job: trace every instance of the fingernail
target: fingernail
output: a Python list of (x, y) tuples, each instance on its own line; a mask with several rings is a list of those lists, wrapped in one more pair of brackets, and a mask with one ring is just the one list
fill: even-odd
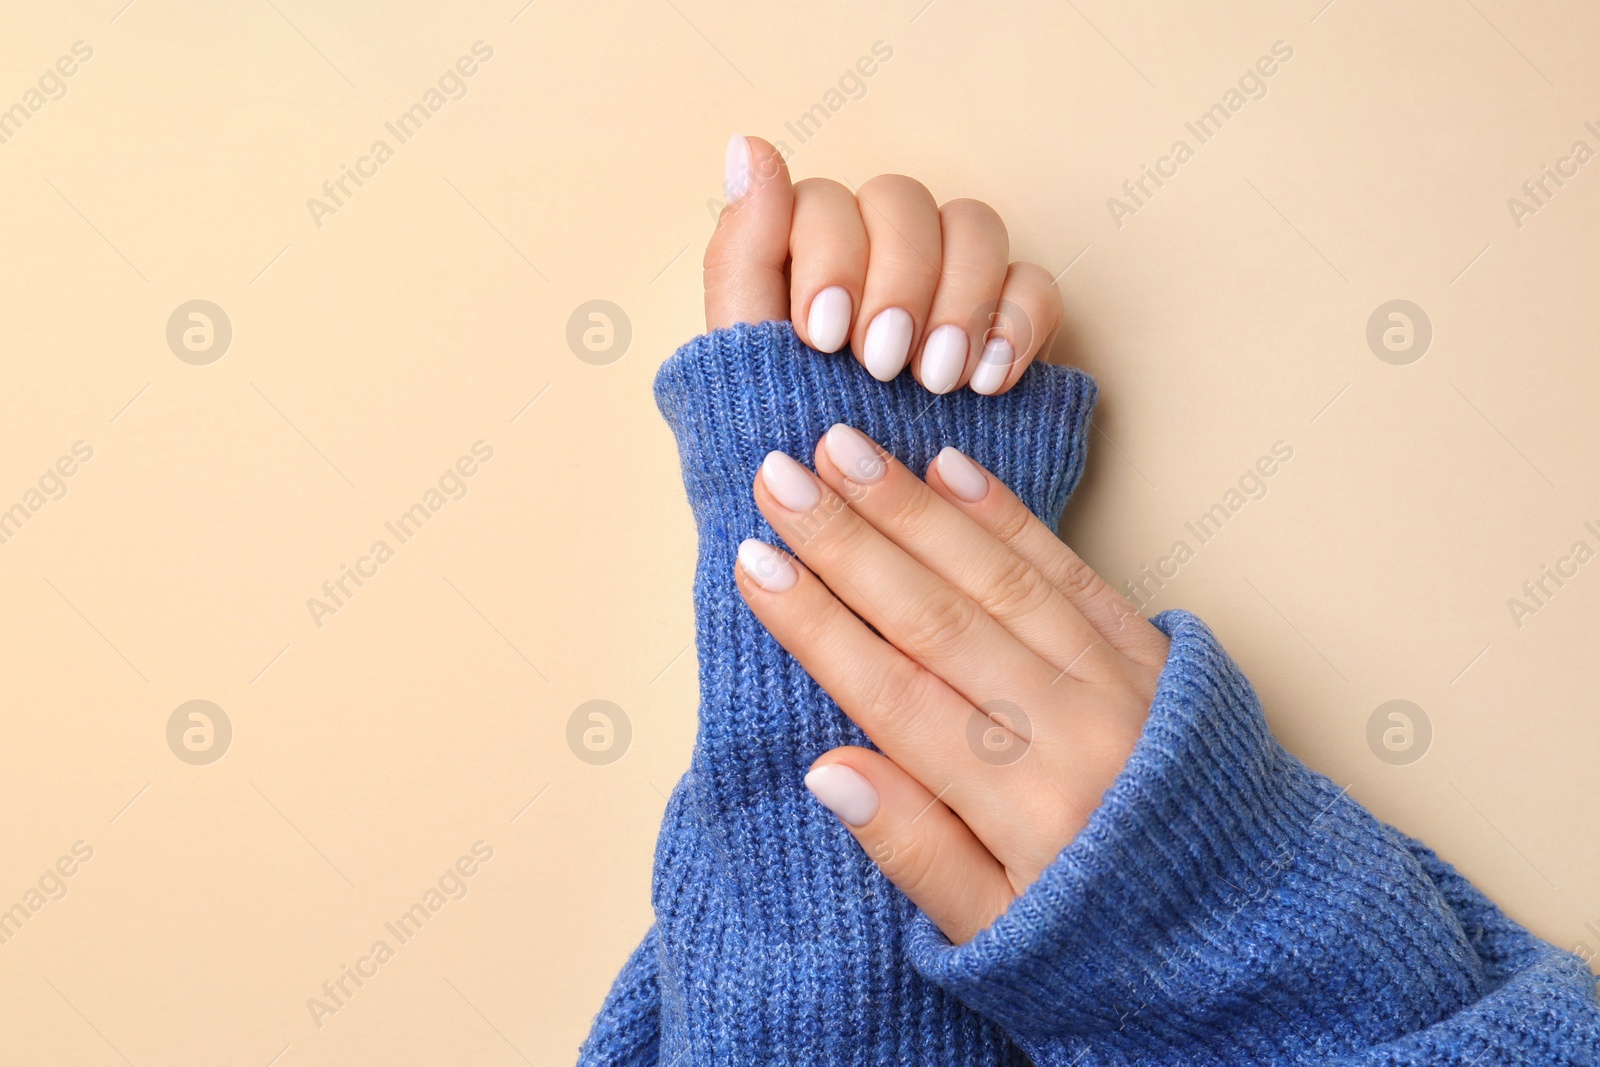
[(770, 592), (781, 593), (794, 587), (798, 580), (798, 572), (788, 558), (774, 547), (755, 539), (746, 539), (740, 543), (737, 556), (740, 566), (751, 579), (763, 589)]
[(851, 296), (845, 288), (836, 285), (828, 287), (816, 294), (811, 303), (807, 323), (811, 346), (817, 350), (826, 353), (836, 352), (843, 346), (848, 334), (852, 304)]
[(923, 387), (939, 395), (948, 392), (955, 387), (963, 371), (969, 347), (968, 336), (965, 330), (953, 324), (945, 324), (933, 330), (927, 338), (922, 356), (921, 370)]
[(725, 153), (725, 175), (724, 190), (727, 203), (732, 204), (742, 199), (749, 191), (751, 170), (751, 155), (749, 145), (745, 137), (735, 134), (728, 142)]
[(972, 460), (954, 447), (945, 447), (937, 456), (938, 471), (941, 478), (954, 495), (964, 502), (975, 503), (985, 496), (989, 488), (988, 479), (984, 471)]
[(878, 313), (869, 324), (863, 347), (862, 358), (867, 370), (880, 381), (890, 381), (903, 369), (908, 359), (914, 324), (910, 314), (902, 308), (888, 308)]
[(1015, 357), (1011, 344), (1003, 338), (997, 337), (987, 342), (977, 367), (969, 383), (973, 391), (985, 395), (991, 395), (1003, 385), (1010, 372)]
[(805, 785), (822, 804), (848, 825), (859, 827), (871, 821), (880, 806), (877, 792), (866, 778), (849, 767), (839, 764), (830, 764), (811, 769), (804, 778)]
[(816, 481), (808, 471), (793, 458), (782, 452), (774, 451), (765, 456), (761, 469), (762, 478), (768, 490), (780, 505), (792, 511), (805, 512), (817, 507), (821, 500), (821, 494)]
[(828, 430), (823, 439), (825, 450), (835, 466), (852, 481), (864, 485), (876, 483), (885, 475), (887, 468), (875, 445), (868, 437), (851, 427), (843, 424), (837, 424)]

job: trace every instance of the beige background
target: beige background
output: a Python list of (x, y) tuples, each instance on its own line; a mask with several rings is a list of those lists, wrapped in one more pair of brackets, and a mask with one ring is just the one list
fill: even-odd
[[(1071, 325), (1057, 352), (1095, 373), (1104, 389), (1088, 476), (1064, 526), (1071, 543), (1115, 583), (1155, 564), (1276, 440), (1295, 456), (1153, 602), (1198, 610), (1251, 674), (1285, 743), (1383, 817), (1424, 838), (1538, 933), (1566, 947), (1600, 951), (1598, 560), (1517, 625), (1506, 602), (1581, 539), (1600, 549), (1594, 326), (1600, 163), (1590, 163), (1518, 227), (1506, 201), (1600, 124), (1599, 17), (1586, 6), (1467, 0), (1118, 4), (715, 4), (700, 0), (318, 4), (300, 0), (33, 2), (0, 14), (0, 108), (15, 105), (78, 40), (94, 55), (0, 147), (1, 508), (18, 503), (78, 440), (94, 454), (0, 549), (0, 650), (8, 711), (0, 721), (0, 909), (20, 902), (79, 840), (94, 854), (0, 949), (0, 1062), (82, 1064), (570, 1063), (612, 976), (646, 926), (654, 831), (693, 741), (692, 526), (649, 386), (659, 360), (700, 328), (699, 268), (730, 132), (786, 141), (795, 175), (914, 174), (942, 198), (983, 197), (1011, 222), (1015, 255), (1059, 269)], [(320, 628), (306, 605), (479, 440), (494, 458)], [(480, 840), (494, 856), (319, 1029), (306, 1004)], [(1157, 159), (1278, 40), (1294, 57), (1119, 228), (1106, 201)], [(319, 228), (306, 204), (480, 40), (494, 55)], [(1423, 359), (1390, 366), (1365, 343), (1367, 317), (1392, 298), (1424, 308), (1435, 335)], [(234, 330), (222, 359), (191, 366), (167, 347), (166, 320), (191, 298), (219, 304)], [(573, 709), (600, 697), (625, 709), (632, 745), (609, 766), (581, 762), (565, 740)], [(213, 700), (232, 721), (231, 747), (207, 767), (181, 762), (165, 739), (175, 707)], [(1434, 734), (1423, 759), (1395, 766), (1368, 747), (1368, 718), (1391, 698), (1420, 705)], [(621, 359), (595, 366), (568, 349), (567, 318), (593, 298), (622, 307), (633, 337)], [(880, 40), (893, 51), (854, 99), (828, 92)], [(803, 143), (784, 127), (820, 103), (827, 117)]]

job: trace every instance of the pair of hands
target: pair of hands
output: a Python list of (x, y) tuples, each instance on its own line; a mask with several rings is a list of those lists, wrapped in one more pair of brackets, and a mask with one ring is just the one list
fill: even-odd
[[(839, 424), (818, 442), (812, 471), (782, 452), (768, 455), (752, 487), (758, 508), (800, 558), (754, 540), (741, 544), (735, 581), (750, 609), (881, 751), (846, 746), (821, 755), (806, 776), (807, 787), (843, 822), (881, 869), (955, 944), (967, 942), (1008, 908), (1081, 830), (1128, 758), (1142, 730), (1169, 643), (994, 477), (969, 457), (947, 447), (921, 479), (857, 430)], [(727, 201), (704, 261), (707, 329), (791, 317), (802, 341), (826, 353), (849, 347), (874, 376), (886, 381), (907, 368), (929, 391), (1005, 392), (1047, 345), (1062, 317), (1060, 296), (1044, 267), (1010, 262), (1005, 226), (987, 205), (963, 199), (938, 207), (924, 186), (900, 175), (875, 177), (854, 194), (840, 184), (813, 178), (794, 186), (774, 146), (757, 138), (734, 137), (727, 152)]]

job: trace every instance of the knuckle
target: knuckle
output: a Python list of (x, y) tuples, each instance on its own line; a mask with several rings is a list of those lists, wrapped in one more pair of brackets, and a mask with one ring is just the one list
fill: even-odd
[(1014, 547), (1036, 519), (1019, 501), (1013, 500), (1009, 507), (1005, 508), (995, 521), (992, 533), (1001, 543)]
[(1050, 273), (1043, 267), (1032, 263), (1014, 263), (1009, 270), (1005, 287), (1005, 299), (1022, 309), (1024, 314), (1035, 320), (1034, 325), (1041, 337), (1060, 323), (1064, 307), (1060, 290)]
[(908, 637), (918, 653), (934, 657), (941, 657), (953, 651), (969, 638), (976, 626), (981, 609), (967, 595), (952, 587), (942, 585), (923, 599), (908, 626)]
[(923, 705), (926, 688), (926, 674), (918, 665), (902, 657), (896, 657), (892, 664), (883, 669), (872, 672), (863, 695), (863, 711), (875, 722), (891, 721), (903, 716), (906, 710)]
[(1017, 261), (1010, 265), (1009, 272), (1012, 281), (1024, 284), (1030, 289), (1037, 289), (1041, 292), (1055, 291), (1059, 296), (1059, 291), (1053, 281), (1053, 277), (1045, 267), (1030, 261)]
[(855, 197), (844, 184), (835, 180), (823, 177), (809, 177), (794, 183), (794, 194), (797, 199), (837, 200), (852, 199)]
[(1007, 232), (1004, 221), (996, 210), (985, 202), (970, 198), (957, 198), (942, 205), (940, 209), (941, 218), (945, 226), (955, 226), (1004, 236)]
[(947, 216), (959, 216), (963, 218), (996, 223), (1000, 223), (1001, 219), (997, 211), (986, 202), (972, 198), (961, 197), (950, 200), (940, 207), (941, 213)]
[(898, 200), (919, 201), (936, 210), (935, 201), (930, 191), (920, 182), (908, 176), (899, 174), (880, 174), (863, 183), (857, 192), (858, 197), (870, 203), (886, 200)]
[(900, 889), (915, 900), (923, 888), (930, 884), (939, 866), (939, 857), (943, 849), (944, 832), (919, 833), (912, 829), (894, 841), (883, 841), (874, 858), (883, 874)]
[(1096, 572), (1076, 554), (1068, 553), (1057, 566), (1053, 583), (1070, 599), (1080, 598), (1094, 591), (1100, 581)]
[(1050, 599), (1052, 591), (1048, 582), (1030, 563), (1019, 557), (1012, 556), (1002, 564), (988, 582), (984, 605), (992, 614), (1008, 617), (1026, 615), (1042, 607)]
[(934, 495), (918, 483), (908, 486), (908, 490), (897, 495), (893, 500), (884, 521), (887, 526), (904, 535), (913, 536), (928, 529), (933, 519)]
[(728, 234), (728, 227), (719, 225), (708, 242), (702, 258), (702, 266), (708, 277), (714, 272), (726, 269), (729, 265), (738, 262), (738, 251)]

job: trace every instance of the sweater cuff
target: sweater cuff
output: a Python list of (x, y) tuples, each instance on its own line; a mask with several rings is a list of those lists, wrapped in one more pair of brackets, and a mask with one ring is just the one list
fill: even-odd
[(1171, 649), (1142, 735), (1125, 767), (1079, 835), (995, 923), (964, 945), (954, 946), (919, 912), (908, 931), (907, 951), (919, 971), (1003, 1027), (1041, 1066), (1071, 1063), (1093, 1050), (1088, 1062), (1105, 1063), (1298, 1062), (1366, 1048), (1428, 1026), (1477, 998), (1489, 981), (1457, 918), (1401, 836), (1381, 824), (1326, 778), (1307, 769), (1273, 738), (1252, 688), (1201, 620), (1185, 612), (1168, 611), (1152, 621), (1171, 638)]
[[(745, 535), (774, 539), (751, 501), (751, 482), (768, 451), (783, 451), (808, 464), (824, 431), (843, 421), (866, 433), (920, 477), (943, 446), (955, 446), (989, 468), (1053, 529), (1084, 466), (1088, 426), (1097, 388), (1089, 375), (1074, 369), (1035, 362), (1007, 394), (988, 398), (965, 389), (943, 395), (929, 394), (905, 372), (886, 384), (875, 380), (846, 351), (823, 355), (802, 343), (787, 320), (738, 324), (695, 337), (662, 364), (654, 381), (657, 404), (678, 440), (686, 489), (702, 535), (731, 537), (730, 553)], [(746, 529), (753, 517), (762, 530)]]

